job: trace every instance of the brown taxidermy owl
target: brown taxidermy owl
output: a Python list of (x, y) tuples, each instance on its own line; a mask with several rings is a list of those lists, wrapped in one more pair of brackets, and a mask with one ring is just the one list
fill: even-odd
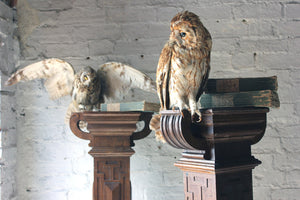
[[(157, 92), (160, 100), (161, 110), (174, 109), (178, 109), (181, 111), (185, 109), (189, 110), (194, 121), (201, 121), (201, 114), (199, 110), (200, 104), (198, 101), (206, 86), (210, 69), (210, 55), (212, 44), (211, 35), (201, 22), (197, 15), (188, 11), (184, 11), (175, 15), (170, 24), (171, 34), (160, 55), (156, 75), (156, 80)], [(160, 115), (155, 115), (150, 122), (150, 128), (156, 132), (156, 139), (163, 140), (160, 130), (160, 125), (159, 123)]]
[(138, 88), (150, 92), (156, 92), (155, 82), (147, 75), (125, 64), (114, 62), (109, 62), (101, 65), (97, 71), (90, 67), (85, 67), (75, 74), (73, 67), (68, 63), (60, 59), (52, 58), (53, 59), (48, 59), (29, 65), (24, 68), (17, 71), (7, 80), (6, 85), (12, 85), (22, 81), (27, 81), (35, 79), (45, 79), (44, 85), (49, 93), (51, 99), (57, 99), (63, 96), (71, 95), (72, 99), (67, 111), (65, 122), (68, 123), (72, 112), (99, 110), (100, 104), (111, 100), (122, 99), (131, 88)]

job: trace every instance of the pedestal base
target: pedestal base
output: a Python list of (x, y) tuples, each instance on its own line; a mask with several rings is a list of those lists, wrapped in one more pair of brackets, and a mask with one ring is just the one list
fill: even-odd
[(130, 161), (129, 157), (108, 157), (104, 158), (94, 158), (94, 186), (93, 190), (94, 195), (93, 200), (131, 200), (130, 172)]
[(185, 196), (185, 200), (253, 200), (252, 191), (252, 174), (251, 170), (237, 172), (218, 174), (208, 174), (202, 173), (184, 172), (184, 183), (185, 187), (184, 190)]
[(176, 148), (184, 149), (181, 159), (174, 164), (178, 167), (183, 171), (185, 200), (253, 200), (252, 177), (252, 169), (261, 163), (251, 155), (251, 145), (255, 144), (263, 137), (266, 126), (266, 114), (269, 110), (265, 108), (219, 108), (217, 109), (202, 110), (202, 121), (199, 123), (193, 123), (190, 118), (190, 114), (186, 112), (181, 113), (177, 111), (162, 111), (161, 126), (162, 133), (167, 143)]
[[(84, 112), (80, 113), (73, 113), (70, 120), (70, 127), (73, 133), (78, 137), (82, 139), (90, 140), (91, 151), (89, 153), (94, 159), (94, 173), (93, 196), (93, 200), (131, 200), (130, 171), (130, 156), (134, 154), (134, 150), (130, 147), (134, 145), (133, 140), (141, 139), (147, 136), (151, 132), (148, 126), (152, 113), (150, 112)], [(90, 132), (83, 132), (79, 127), (80, 120), (88, 123), (87, 128)], [(136, 123), (139, 121), (144, 121), (145, 127), (140, 131), (136, 131)]]
[(238, 164), (232, 165), (227, 165), (218, 164), (218, 162), (213, 160), (205, 160), (202, 151), (194, 151), (190, 152), (184, 152), (183, 157), (174, 164), (178, 167), (183, 171), (184, 190), (185, 196), (185, 200), (253, 200), (252, 192), (252, 169), (261, 162), (253, 158), (253, 160), (247, 163), (246, 162)]

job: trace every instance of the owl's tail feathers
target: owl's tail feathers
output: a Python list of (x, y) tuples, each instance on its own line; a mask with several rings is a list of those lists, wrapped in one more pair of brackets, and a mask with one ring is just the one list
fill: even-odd
[(160, 120), (161, 116), (160, 114), (156, 114), (154, 115), (153, 115), (151, 120), (149, 124), (149, 128), (153, 131), (155, 132), (155, 136), (157, 141), (160, 141), (164, 143), (166, 142), (162, 134), (160, 127)]

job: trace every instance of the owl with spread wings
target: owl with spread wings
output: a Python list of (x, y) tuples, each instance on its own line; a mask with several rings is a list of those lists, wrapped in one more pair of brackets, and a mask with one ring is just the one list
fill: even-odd
[[(171, 33), (167, 42), (161, 52), (157, 68), (156, 77), (157, 92), (160, 100), (161, 110), (174, 109), (178, 109), (181, 111), (185, 109), (189, 110), (194, 121), (201, 121), (201, 115), (199, 108), (198, 101), (206, 86), (210, 70), (210, 55), (212, 44), (211, 35), (201, 22), (197, 15), (189, 11), (185, 11), (179, 13), (172, 18), (170, 27)], [(150, 122), (150, 128), (156, 132), (156, 138), (159, 140), (163, 140), (159, 123), (160, 115), (155, 115)]]
[(132, 88), (138, 88), (150, 92), (156, 92), (155, 82), (145, 74), (125, 64), (114, 62), (109, 62), (101, 65), (97, 71), (90, 67), (85, 67), (76, 74), (71, 64), (59, 59), (53, 58), (51, 59), (47, 59), (27, 66), (17, 71), (7, 80), (6, 85), (12, 85), (22, 81), (27, 81), (35, 79), (45, 79), (44, 85), (48, 92), (51, 99), (57, 99), (63, 96), (71, 95), (72, 99), (67, 111), (65, 122), (68, 123), (72, 112), (96, 110), (100, 108), (100, 104), (111, 100), (120, 99)]

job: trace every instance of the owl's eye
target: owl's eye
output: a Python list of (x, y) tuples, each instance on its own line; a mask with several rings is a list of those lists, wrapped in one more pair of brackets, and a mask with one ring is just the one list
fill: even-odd
[(186, 33), (185, 32), (181, 32), (180, 35), (182, 38), (186, 36)]
[(88, 76), (86, 75), (84, 75), (84, 80), (88, 80)]

